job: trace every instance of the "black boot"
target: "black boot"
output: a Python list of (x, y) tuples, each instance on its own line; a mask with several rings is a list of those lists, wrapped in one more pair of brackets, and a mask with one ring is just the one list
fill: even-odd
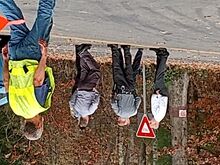
[(149, 50), (155, 51), (156, 53), (156, 55), (161, 56), (163, 56), (168, 57), (169, 55), (169, 53), (166, 48), (150, 48)]
[(92, 45), (93, 44), (82, 44), (83, 46), (84, 51), (90, 49), (91, 49)]
[(143, 48), (138, 48), (138, 52), (139, 51), (143, 52)]
[(129, 50), (130, 52), (130, 45), (121, 45), (121, 49), (122, 48), (125, 50)]
[(92, 45), (90, 44), (83, 44), (79, 45), (75, 45), (76, 54), (80, 54), (85, 51), (91, 48)]
[(107, 47), (114, 48), (118, 48), (118, 44), (107, 44)]

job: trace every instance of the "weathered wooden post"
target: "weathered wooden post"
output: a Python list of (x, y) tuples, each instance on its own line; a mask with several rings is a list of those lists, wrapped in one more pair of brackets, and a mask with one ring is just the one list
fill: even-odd
[(175, 78), (174, 79), (171, 84), (169, 88), (169, 109), (171, 124), (172, 145), (175, 149), (175, 151), (172, 157), (172, 164), (175, 165), (187, 165), (186, 149), (187, 145), (187, 119), (186, 115), (187, 105), (187, 94), (189, 82), (189, 77), (186, 71), (184, 73)]
[(124, 131), (122, 127), (119, 127), (118, 131), (119, 130), (118, 134), (119, 132), (118, 139), (118, 151), (119, 161), (119, 165), (124, 165), (124, 153), (125, 155), (124, 147), (124, 143), (123, 145), (124, 141), (123, 132)]

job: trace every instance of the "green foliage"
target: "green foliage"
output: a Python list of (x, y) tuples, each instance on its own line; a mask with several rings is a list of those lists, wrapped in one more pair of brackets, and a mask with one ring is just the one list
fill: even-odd
[(172, 157), (169, 155), (164, 155), (160, 157), (159, 157), (156, 164), (159, 165), (172, 165)]
[[(10, 154), (12, 151), (13, 147), (18, 141), (21, 137), (19, 131), (19, 122), (18, 118), (15, 116), (9, 108), (8, 106), (3, 106), (5, 107), (1, 107), (0, 114), (0, 164), (2, 165), (6, 165), (11, 164), (9, 160), (5, 158), (5, 155)], [(14, 162), (13, 165), (18, 165), (21, 163), (18, 160)]]
[(202, 70), (198, 70), (196, 73), (198, 76), (204, 80), (208, 78), (208, 71), (204, 69), (200, 69)]
[(166, 129), (168, 128), (160, 127), (158, 131), (157, 132), (158, 150), (159, 149), (164, 147), (168, 147), (172, 146), (171, 141), (171, 134), (170, 130)]
[[(156, 133), (157, 141), (157, 151), (159, 155), (159, 150), (163, 148), (164, 147), (170, 147), (172, 146), (171, 141), (171, 134), (170, 130), (165, 127), (161, 126), (155, 133)], [(169, 155), (160, 155), (157, 160), (157, 165), (171, 165), (172, 163), (172, 157)], [(152, 145), (153, 145), (154, 140), (150, 139), (146, 139), (145, 142), (148, 142), (145, 144)], [(150, 161), (152, 165), (153, 162), (153, 153), (151, 153), (150, 156)]]
[(165, 74), (165, 83), (168, 88), (171, 84), (172, 82), (172, 81), (180, 77), (183, 72), (183, 70), (177, 69), (168, 69)]
[(22, 165), (22, 162), (18, 160), (13, 163), (11, 163), (9, 162), (4, 159), (0, 158), (0, 165)]

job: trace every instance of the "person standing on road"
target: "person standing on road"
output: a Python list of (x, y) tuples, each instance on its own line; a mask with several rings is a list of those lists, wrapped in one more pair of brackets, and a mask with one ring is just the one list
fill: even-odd
[[(39, 0), (39, 6), (36, 20), (31, 30), (28, 29), (25, 23), (17, 25), (10, 25), (10, 32), (11, 38), (8, 46), (6, 46), (2, 49), (2, 53), (4, 66), (4, 85), (8, 94), (10, 107), (16, 115), (23, 117), (25, 119), (24, 134), (27, 139), (32, 140), (36, 140), (41, 137), (43, 130), (43, 117), (39, 114), (50, 108), (51, 104), (51, 98), (55, 87), (52, 69), (46, 66), (47, 56), (47, 48), (50, 33), (53, 23), (52, 15), (55, 4), (55, 0)], [(24, 18), (21, 11), (15, 3), (14, 0), (0, 0), (0, 9), (9, 21), (18, 20), (23, 20)]]
[(125, 126), (130, 124), (130, 120), (129, 118), (137, 114), (137, 111), (139, 107), (141, 102), (141, 98), (137, 96), (135, 88), (135, 84), (136, 76), (140, 68), (140, 64), (143, 52), (143, 48), (139, 48), (134, 59), (133, 64), (132, 63), (132, 57), (130, 51), (130, 46), (128, 45), (121, 45), (121, 48), (123, 48), (124, 52), (124, 61), (121, 49), (116, 44), (108, 44), (108, 47), (110, 47), (112, 52), (112, 65), (113, 77), (114, 85), (112, 93), (112, 97), (111, 104), (112, 108), (118, 117), (118, 125), (121, 126)]
[(86, 127), (88, 125), (89, 121), (89, 116), (91, 115), (95, 112), (98, 107), (100, 99), (100, 95), (96, 88), (100, 81), (101, 76), (100, 67), (99, 65), (92, 56), (88, 50), (91, 48), (91, 44), (82, 44), (80, 45), (76, 45), (76, 66), (77, 74), (75, 78), (75, 81), (72, 92), (72, 96), (69, 102), (72, 117), (77, 117), (79, 122), (78, 123), (80, 128), (82, 129)]
[(153, 116), (149, 123), (150, 123), (151, 128), (156, 129), (158, 129), (160, 121), (165, 117), (167, 109), (168, 101), (168, 91), (165, 85), (165, 80), (166, 62), (168, 58), (169, 54), (169, 53), (166, 48), (151, 48), (149, 49), (156, 52), (157, 59), (156, 60), (156, 70), (154, 82), (154, 93), (151, 97), (151, 109)]

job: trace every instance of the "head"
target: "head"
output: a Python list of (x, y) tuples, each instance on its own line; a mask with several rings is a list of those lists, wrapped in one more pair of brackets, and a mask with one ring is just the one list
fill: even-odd
[(130, 125), (130, 120), (131, 119), (127, 118), (118, 117), (118, 124), (119, 126), (123, 126)]
[(89, 122), (89, 116), (84, 116), (86, 117), (80, 117), (79, 122), (78, 124), (81, 129), (82, 129), (86, 128)]
[(24, 132), (24, 136), (29, 140), (38, 140), (41, 136), (43, 132), (43, 121), (44, 121), (43, 117), (42, 117), (39, 115), (35, 116), (34, 118), (25, 120)]

